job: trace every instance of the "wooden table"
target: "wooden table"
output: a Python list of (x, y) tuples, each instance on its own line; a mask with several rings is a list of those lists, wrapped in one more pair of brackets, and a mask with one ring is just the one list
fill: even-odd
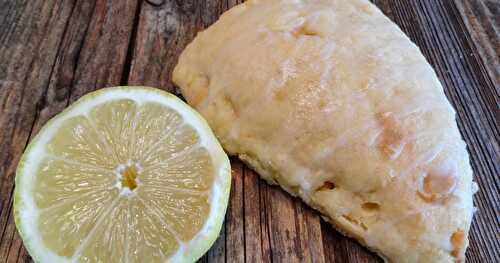
[[(12, 197), (16, 165), (25, 147), (46, 121), (84, 94), (101, 87), (123, 85), (147, 85), (174, 91), (170, 76), (179, 54), (196, 33), (214, 22), (220, 14), (240, 1), (232, 0), (152, 0), (148, 1), (126, 0), (0, 0), (0, 262), (27, 262), (31, 260), (23, 246), (14, 224), (12, 214)], [(480, 190), (475, 197), (475, 204), (479, 210), (474, 219), (467, 258), (469, 262), (500, 263), (500, 178), (500, 133), (500, 65), (499, 60), (500, 0), (377, 0), (373, 1), (416, 42), (435, 69), (445, 88), (445, 92), (458, 113), (458, 123), (471, 155), (471, 161)], [(382, 262), (379, 258), (350, 239), (345, 238), (320, 219), (319, 214), (277, 188), (269, 186), (237, 160), (233, 160), (233, 182), (230, 203), (222, 233), (212, 249), (202, 258), (201, 262)]]

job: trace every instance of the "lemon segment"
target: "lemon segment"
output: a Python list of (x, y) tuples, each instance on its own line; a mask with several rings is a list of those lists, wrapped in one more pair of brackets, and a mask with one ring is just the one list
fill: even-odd
[(47, 123), (26, 149), (17, 169), (14, 208), (16, 224), (28, 250), (37, 262), (192, 262), (204, 254), (216, 239), (221, 227), (228, 201), (230, 184), (230, 171), (229, 160), (203, 118), (176, 97), (160, 90), (143, 87), (117, 87), (100, 90), (86, 95)]

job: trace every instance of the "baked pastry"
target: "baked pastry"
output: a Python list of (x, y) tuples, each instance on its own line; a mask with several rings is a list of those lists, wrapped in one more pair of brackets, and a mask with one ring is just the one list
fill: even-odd
[(222, 15), (216, 23), (198, 35), (182, 54), (173, 74), (173, 79), (189, 103), (205, 117), (227, 151), (243, 160), (271, 184), (276, 183), (322, 213), (324, 217), (343, 233), (356, 239), (389, 262), (447, 262), (464, 261), (473, 210), (472, 196), (475, 189), (466, 146), (457, 127), (454, 110), (446, 98), (437, 76), (416, 45), (374, 5), (365, 0), (254, 0), (239, 5)]

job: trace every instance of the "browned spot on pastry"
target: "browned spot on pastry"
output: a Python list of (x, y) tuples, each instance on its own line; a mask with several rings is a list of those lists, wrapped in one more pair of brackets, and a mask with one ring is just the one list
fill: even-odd
[(377, 123), (381, 126), (382, 130), (381, 136), (377, 145), (379, 149), (386, 157), (391, 158), (395, 158), (398, 153), (398, 149), (402, 147), (403, 135), (395, 119), (389, 114), (382, 113), (378, 113), (376, 116)]
[(188, 103), (195, 107), (201, 103), (207, 96), (208, 94), (209, 80), (208, 76), (201, 75), (196, 77), (191, 84), (191, 86), (194, 92), (189, 93), (189, 96), (186, 97)]
[(230, 96), (226, 95), (224, 96), (224, 100), (228, 106), (229, 106), (236, 117), (238, 117), (240, 112), (239, 108), (236, 105), (233, 101)]
[(274, 99), (277, 101), (284, 101), (287, 97), (288, 93), (287, 89), (283, 88), (280, 89), (273, 93), (274, 97)]
[(364, 223), (360, 222), (357, 220), (348, 215), (342, 215), (343, 219), (344, 217), (345, 219), (353, 224), (360, 226), (362, 229), (366, 231), (367, 229), (366, 225)]
[(328, 181), (325, 181), (322, 186), (317, 189), (317, 191), (331, 190), (335, 188), (335, 186), (332, 182)]
[(447, 193), (454, 187), (455, 183), (455, 177), (451, 175), (440, 175), (430, 174), (424, 178), (424, 181), (423, 188), (425, 192), (434, 194)]
[(367, 202), (362, 205), (362, 208), (367, 211), (376, 211), (380, 209), (380, 205), (377, 203), (371, 202)]
[(318, 103), (318, 108), (319, 110), (323, 110), (328, 104), (326, 100), (321, 99)]
[(459, 229), (453, 233), (450, 238), (450, 241), (452, 245), (453, 250), (452, 248), (451, 254), (452, 256), (456, 257), (460, 256), (462, 250), (465, 237), (465, 234), (463, 230)]
[(358, 10), (364, 13), (369, 15), (373, 15), (374, 14), (374, 10), (373, 9), (369, 4), (365, 3), (353, 2), (354, 5), (357, 6)]
[(304, 36), (318, 36), (318, 32), (317, 32), (311, 28), (310, 27), (307, 23), (305, 23), (300, 26), (296, 28), (292, 31), (292, 33), (295, 37)]
[(421, 188), (418, 193), (420, 197), (424, 199), (425, 201), (432, 202), (446, 197), (452, 192), (456, 185), (456, 177), (453, 173), (449, 173), (443, 174), (442, 173), (430, 172), (423, 178), (423, 182)]
[(417, 195), (426, 202), (434, 202), (435, 200), (436, 199), (431, 196), (428, 196), (424, 194), (420, 191), (417, 191)]

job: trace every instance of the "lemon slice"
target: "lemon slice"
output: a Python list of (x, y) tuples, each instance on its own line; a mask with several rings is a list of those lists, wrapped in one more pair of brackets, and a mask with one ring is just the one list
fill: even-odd
[(191, 262), (203, 255), (213, 243), (220, 231), (227, 205), (230, 187), (230, 169), (229, 160), (203, 118), (178, 98), (160, 90), (143, 87), (117, 87), (100, 90), (86, 95), (47, 123), (26, 149), (17, 169), (14, 208), (16, 225), (30, 254), (38, 262)]

